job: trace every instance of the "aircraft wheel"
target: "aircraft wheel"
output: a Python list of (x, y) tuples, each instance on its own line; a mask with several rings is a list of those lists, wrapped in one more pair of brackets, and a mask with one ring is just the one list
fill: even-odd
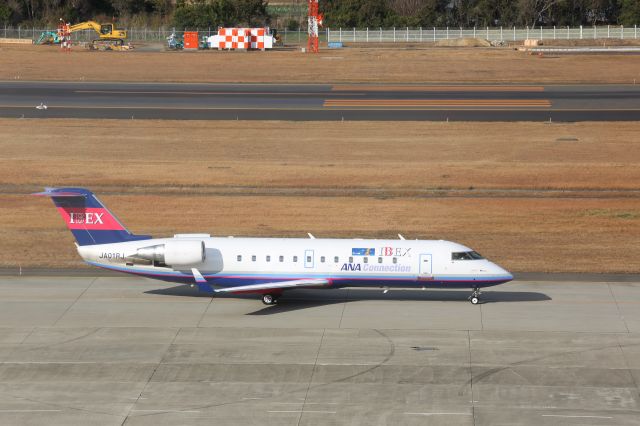
[(479, 303), (479, 298), (475, 296), (474, 296), (470, 298), (471, 303), (474, 305), (475, 305)]
[(264, 294), (262, 297), (262, 302), (266, 305), (273, 305), (277, 303), (277, 297), (272, 294)]

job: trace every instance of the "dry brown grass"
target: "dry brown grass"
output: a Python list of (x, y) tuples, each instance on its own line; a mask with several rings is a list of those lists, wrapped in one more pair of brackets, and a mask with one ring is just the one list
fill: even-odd
[[(399, 231), (409, 238), (447, 239), (465, 243), (513, 271), (637, 272), (637, 259), (640, 254), (637, 243), (640, 233), (640, 202), (636, 199), (613, 200), (579, 199), (415, 199), (397, 198), (389, 199), (330, 197), (275, 197), (263, 196), (241, 197), (217, 196), (204, 197), (192, 196), (122, 195), (100, 197), (133, 232), (165, 236), (177, 232), (210, 232), (217, 235), (305, 237), (308, 231), (319, 237), (361, 237), (396, 238)], [(1, 217), (4, 241), (0, 251), (3, 265), (22, 263), (22, 265), (76, 267), (81, 263), (75, 252), (72, 238), (48, 200), (15, 195), (2, 195)]]
[[(639, 144), (640, 123), (592, 123), (570, 124), (514, 123), (350, 123), (101, 121), (71, 120), (0, 120), (0, 266), (80, 266), (70, 235), (49, 201), (21, 195), (45, 186), (82, 185), (93, 188), (134, 232), (168, 236), (173, 232), (210, 232), (218, 235), (305, 236), (307, 231), (322, 236), (394, 237), (398, 231), (410, 238), (441, 238), (464, 242), (515, 271), (635, 272), (640, 255)], [(544, 198), (546, 188), (596, 190), (590, 198)], [(493, 197), (491, 191), (517, 188), (528, 191), (516, 197)], [(442, 188), (443, 197), (416, 198), (424, 188)], [(467, 194), (480, 196), (451, 198), (447, 188), (467, 189)], [(341, 196), (318, 196), (334, 190)], [(295, 191), (296, 196), (283, 196), (285, 190)]]
[(640, 152), (637, 136), (640, 132), (640, 123), (591, 123), (569, 124), (517, 123), (444, 123), (422, 122), (404, 123), (366, 122), (315, 123), (277, 122), (135, 121), (13, 120), (0, 120), (2, 156), (0, 160), (0, 183), (26, 186), (83, 184), (94, 188), (149, 187), (162, 190), (172, 186), (194, 188), (244, 186), (298, 188), (383, 188), (397, 190), (411, 190), (447, 188), (506, 189), (638, 189)]
[(90, 52), (78, 48), (70, 54), (62, 54), (56, 46), (11, 46), (0, 46), (0, 80), (72, 80), (113, 81), (236, 82), (332, 83), (343, 82), (463, 83), (467, 82), (496, 83), (631, 83), (635, 80), (640, 81), (640, 55), (589, 55), (549, 57), (532, 56), (509, 49), (442, 48), (430, 49), (398, 49), (391, 46), (383, 49), (369, 48), (348, 48), (340, 50), (324, 50), (318, 55), (304, 54), (298, 51), (242, 52), (203, 51), (199, 52)]

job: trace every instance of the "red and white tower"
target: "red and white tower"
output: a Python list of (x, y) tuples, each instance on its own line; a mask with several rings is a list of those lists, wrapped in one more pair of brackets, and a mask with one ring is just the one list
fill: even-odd
[(318, 48), (319, 43), (318, 42), (319, 26), (322, 26), (322, 21), (323, 17), (319, 13), (318, 0), (308, 0), (308, 4), (309, 8), (308, 13), (308, 40), (307, 51), (313, 53), (317, 53), (319, 49)]
[(71, 37), (70, 24), (60, 19), (59, 24), (57, 30), (57, 35), (60, 41), (62, 51), (69, 52), (71, 51)]

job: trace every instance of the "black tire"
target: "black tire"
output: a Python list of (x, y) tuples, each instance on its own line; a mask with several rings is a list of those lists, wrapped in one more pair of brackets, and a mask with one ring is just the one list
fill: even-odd
[(277, 303), (277, 299), (274, 295), (270, 294), (265, 294), (262, 296), (262, 300), (263, 304), (268, 305), (273, 305)]

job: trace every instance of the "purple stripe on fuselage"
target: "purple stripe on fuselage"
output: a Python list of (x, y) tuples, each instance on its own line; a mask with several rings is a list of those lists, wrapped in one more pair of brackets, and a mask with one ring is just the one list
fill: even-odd
[[(511, 281), (513, 277), (492, 277), (488, 279), (446, 279), (422, 280), (407, 278), (333, 277), (324, 274), (315, 278), (325, 278), (333, 282), (332, 287), (346, 287), (350, 286), (371, 287), (383, 286), (394, 287), (419, 287), (465, 288), (485, 287), (497, 285)], [(221, 287), (228, 287), (276, 282), (307, 278), (308, 277), (276, 276), (248, 276), (228, 275), (203, 275), (207, 283), (217, 285)], [(121, 272), (169, 282), (192, 284), (196, 281), (191, 274), (182, 274), (178, 272), (171, 274), (167, 274), (145, 271), (140, 271), (117, 267), (106, 266), (98, 263), (88, 262), (92, 265)]]

